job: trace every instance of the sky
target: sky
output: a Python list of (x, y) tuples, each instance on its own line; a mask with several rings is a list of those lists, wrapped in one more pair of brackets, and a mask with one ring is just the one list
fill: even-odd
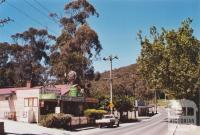
[[(140, 49), (141, 49), (139, 41), (137, 39), (137, 32), (142, 29), (143, 36), (149, 36), (149, 28), (152, 26), (156, 26), (159, 30), (163, 27), (167, 29), (177, 29), (180, 25), (182, 21), (189, 17), (193, 19), (192, 27), (194, 30), (194, 35), (198, 38), (200, 38), (200, 0), (89, 0), (93, 5), (96, 9), (100, 16), (98, 17), (91, 17), (89, 20), (89, 24), (97, 33), (103, 49), (101, 52), (101, 58), (111, 55), (120, 57), (119, 59), (113, 61), (113, 68), (117, 68), (125, 66), (136, 63), (137, 59), (140, 54)], [(11, 22), (3, 27), (0, 27), (0, 42), (12, 42), (10, 35), (27, 30), (30, 27), (38, 28), (43, 29), (47, 28), (50, 34), (57, 36), (61, 33), (61, 27), (56, 23), (50, 19), (48, 17), (49, 12), (56, 13), (63, 17), (64, 13), (64, 5), (70, 1), (68, 0), (7, 0), (0, 5), (0, 18), (9, 17), (15, 21)], [(94, 60), (93, 63), (96, 71), (102, 72), (109, 69), (109, 63), (105, 61), (101, 60)], [(39, 1), (39, 5), (37, 2)]]

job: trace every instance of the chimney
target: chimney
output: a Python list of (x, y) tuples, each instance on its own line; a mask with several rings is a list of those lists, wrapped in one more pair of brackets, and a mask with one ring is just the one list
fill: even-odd
[(29, 88), (33, 87), (32, 86), (32, 84), (30, 80), (28, 81), (27, 82), (26, 87)]

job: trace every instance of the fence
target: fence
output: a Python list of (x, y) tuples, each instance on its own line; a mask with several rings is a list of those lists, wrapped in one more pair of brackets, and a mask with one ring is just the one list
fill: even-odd
[(87, 117), (72, 117), (71, 121), (69, 125), (70, 125), (70, 129), (72, 129), (72, 130), (76, 128), (84, 127), (90, 125), (94, 125), (95, 124), (93, 119), (91, 119)]

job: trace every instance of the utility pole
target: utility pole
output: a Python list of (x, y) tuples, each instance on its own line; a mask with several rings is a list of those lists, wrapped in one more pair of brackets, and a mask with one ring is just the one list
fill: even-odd
[(113, 96), (112, 92), (113, 94), (112, 89), (112, 62), (114, 59), (118, 59), (118, 57), (116, 56), (113, 57), (112, 55), (108, 56), (107, 58), (103, 58), (104, 61), (109, 61), (110, 63), (110, 80), (109, 78), (110, 82), (110, 109), (112, 115), (113, 113)]
[(135, 118), (137, 118), (136, 113), (136, 90), (135, 92), (136, 86), (136, 78), (137, 74), (133, 73), (135, 74), (132, 74), (132, 77), (134, 81), (133, 84), (133, 90), (134, 94), (133, 92), (134, 100), (134, 112)]
[(155, 88), (155, 103), (156, 115), (157, 113), (157, 90)]
[(197, 120), (197, 125), (200, 126), (200, 89), (198, 88), (197, 87), (198, 93), (198, 97), (197, 95), (198, 99), (198, 102), (197, 100), (198, 104), (197, 103), (198, 106), (198, 111), (197, 115), (198, 113)]

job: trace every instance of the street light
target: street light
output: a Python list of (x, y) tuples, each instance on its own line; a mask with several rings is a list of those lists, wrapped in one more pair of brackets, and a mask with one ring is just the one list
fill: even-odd
[(111, 114), (113, 114), (113, 97), (112, 92), (113, 94), (112, 89), (112, 62), (114, 59), (118, 59), (118, 57), (116, 56), (113, 57), (111, 54), (110, 57), (109, 55), (106, 59), (104, 56), (103, 60), (105, 61), (109, 61), (110, 63), (110, 106)]

